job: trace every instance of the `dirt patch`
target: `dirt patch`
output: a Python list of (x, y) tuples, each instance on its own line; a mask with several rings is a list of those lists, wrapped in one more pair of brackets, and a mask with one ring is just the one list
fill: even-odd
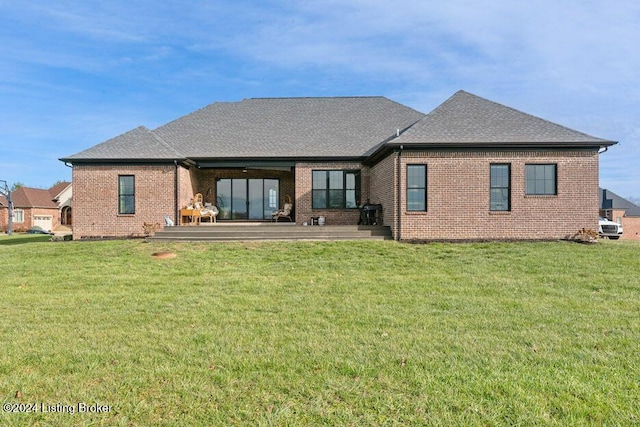
[(160, 252), (156, 252), (152, 254), (152, 256), (158, 259), (164, 259), (175, 258), (176, 256), (177, 255), (173, 252), (166, 251), (162, 251)]

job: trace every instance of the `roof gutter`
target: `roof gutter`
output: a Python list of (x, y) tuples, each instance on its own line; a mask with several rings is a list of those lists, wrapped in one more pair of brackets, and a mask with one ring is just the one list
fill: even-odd
[(190, 167), (196, 166), (196, 163), (188, 159), (114, 159), (63, 159), (58, 159), (66, 164), (65, 165), (72, 167), (75, 165), (93, 165), (97, 166), (104, 165), (112, 165), (116, 164), (121, 165), (139, 165), (162, 164), (166, 165), (169, 164), (173, 165), (177, 161), (179, 165)]

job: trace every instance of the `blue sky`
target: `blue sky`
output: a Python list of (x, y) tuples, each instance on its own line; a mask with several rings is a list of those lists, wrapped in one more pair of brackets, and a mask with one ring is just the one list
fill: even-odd
[(71, 170), (58, 160), (141, 125), (151, 129), (216, 101), (234, 101), (254, 97), (382, 95), (427, 113), (461, 89), (588, 134), (620, 142), (600, 157), (600, 185), (624, 197), (640, 197), (640, 2), (634, 0), (599, 1), (595, 0), (532, 0), (524, 3), (511, 0), (405, 0), (157, 1), (137, 0), (27, 1), (0, 0), (0, 180), (45, 188), (60, 180), (71, 180)]

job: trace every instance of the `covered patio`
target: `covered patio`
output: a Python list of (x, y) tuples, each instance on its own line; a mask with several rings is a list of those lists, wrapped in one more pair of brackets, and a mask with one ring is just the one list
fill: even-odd
[[(295, 200), (295, 170), (293, 162), (253, 162), (249, 161), (233, 162), (205, 162), (199, 162), (197, 167), (190, 170), (190, 177), (194, 195), (198, 193), (203, 194), (203, 203), (206, 208), (214, 206), (218, 209), (217, 221), (224, 222), (268, 222), (272, 221), (272, 213), (282, 207), (286, 200)], [(295, 201), (294, 209), (291, 215), (291, 222), (295, 222)], [(186, 206), (180, 206), (181, 210)]]

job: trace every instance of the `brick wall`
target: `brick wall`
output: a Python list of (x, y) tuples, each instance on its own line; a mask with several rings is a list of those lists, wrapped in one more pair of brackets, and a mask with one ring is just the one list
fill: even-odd
[[(300, 163), (296, 164), (295, 173), (295, 200), (296, 220), (298, 225), (310, 221), (310, 217), (315, 217), (324, 216), (326, 225), (332, 225), (357, 224), (359, 217), (359, 211), (355, 209), (312, 209), (312, 170), (361, 170), (361, 196), (362, 200), (370, 199), (369, 188), (370, 176), (368, 168), (363, 168), (362, 164), (358, 162), (327, 162), (325, 163)], [(376, 203), (375, 199), (370, 203)]]
[(8, 228), (8, 208), (4, 206), (0, 206), (0, 232), (6, 232)]
[[(324, 216), (327, 224), (356, 224), (360, 215), (357, 209), (312, 209), (312, 170), (361, 170), (361, 200), (383, 205), (383, 224), (391, 226), (395, 237), (403, 240), (508, 239), (553, 239), (562, 238), (582, 228), (597, 229), (598, 197), (598, 158), (596, 150), (575, 150), (571, 151), (543, 151), (403, 152), (400, 161), (401, 180), (399, 193), (396, 185), (398, 157), (394, 153), (370, 168), (356, 162), (297, 163), (294, 172), (254, 170), (244, 173), (240, 170), (202, 170), (178, 168), (178, 206), (185, 206), (197, 191), (203, 193), (206, 202), (215, 200), (215, 178), (280, 178), (281, 205), (285, 195), (294, 195), (295, 221), (300, 225), (314, 216)], [(74, 203), (74, 237), (143, 236), (143, 222), (164, 223), (163, 216), (168, 215), (178, 222), (174, 215), (176, 205), (174, 195), (175, 165), (75, 165), (73, 169)], [(489, 172), (491, 163), (511, 163), (511, 210), (507, 212), (489, 212)], [(525, 196), (525, 167), (527, 163), (557, 163), (558, 194), (553, 196)], [(407, 212), (405, 206), (405, 182), (406, 164), (427, 164), (428, 177), (427, 198), (428, 210), (424, 212)], [(118, 175), (135, 175), (136, 211), (133, 215), (118, 215)], [(403, 218), (398, 229), (396, 220), (399, 209)]]
[[(577, 150), (573, 151), (465, 152), (403, 152), (401, 160), (402, 179), (401, 186), (401, 208), (403, 212), (400, 234), (401, 240), (444, 239), (554, 239), (563, 238), (582, 228), (597, 230), (598, 196), (598, 158), (596, 150)], [(511, 210), (507, 212), (490, 212), (489, 207), (489, 172), (491, 163), (511, 163)], [(525, 167), (526, 163), (557, 163), (557, 196), (525, 196)], [(404, 200), (406, 196), (406, 164), (427, 164), (427, 200), (428, 210), (424, 212), (407, 212)]]
[(628, 217), (626, 216), (622, 218), (623, 234), (621, 239), (628, 240), (640, 240), (640, 217)]
[(370, 191), (372, 203), (382, 204), (383, 210), (382, 214), (383, 218), (383, 225), (388, 225), (392, 227), (392, 231), (396, 236), (397, 232), (396, 220), (398, 211), (397, 198), (397, 185), (396, 187), (397, 178), (396, 167), (397, 157), (392, 155), (386, 158), (371, 168)]
[[(144, 235), (143, 222), (164, 224), (164, 215), (174, 216), (175, 206), (175, 166), (172, 164), (162, 165), (73, 165), (73, 231), (75, 240), (90, 237), (119, 237)], [(118, 215), (118, 175), (135, 175), (135, 214), (127, 215)], [(191, 184), (188, 177), (188, 171), (181, 170), (179, 174), (180, 178), (180, 198), (184, 196)]]
[[(186, 207), (186, 206), (194, 196), (193, 195), (198, 192), (194, 189), (197, 188), (196, 181), (193, 176), (192, 170), (180, 167), (178, 169), (178, 204), (179, 208)], [(180, 223), (180, 218), (173, 218), (174, 224), (179, 225)]]

